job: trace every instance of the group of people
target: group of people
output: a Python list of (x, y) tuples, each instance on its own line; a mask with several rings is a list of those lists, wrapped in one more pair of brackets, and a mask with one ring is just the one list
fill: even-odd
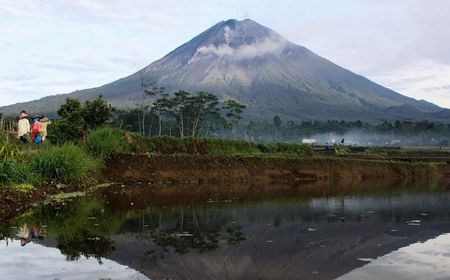
[(31, 241), (30, 238), (30, 234), (32, 239), (44, 239), (47, 235), (45, 229), (37, 227), (36, 225), (32, 225), (30, 229), (27, 224), (23, 224), (19, 229), (16, 235), (20, 240), (21, 244), (22, 247), (29, 243)]
[(36, 115), (31, 118), (32, 124), (30, 123), (30, 119), (29, 115), (26, 111), (22, 111), (19, 116), (17, 131), (17, 138), (21, 140), (24, 144), (30, 142), (40, 144), (46, 140), (47, 132), (47, 126), (52, 122), (45, 116), (40, 116)]

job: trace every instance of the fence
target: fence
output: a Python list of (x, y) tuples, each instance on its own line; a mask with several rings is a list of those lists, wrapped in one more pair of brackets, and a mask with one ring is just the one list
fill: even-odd
[(14, 119), (10, 119), (4, 118), (2, 114), (0, 112), (0, 131), (13, 132), (15, 132), (17, 129), (17, 121)]

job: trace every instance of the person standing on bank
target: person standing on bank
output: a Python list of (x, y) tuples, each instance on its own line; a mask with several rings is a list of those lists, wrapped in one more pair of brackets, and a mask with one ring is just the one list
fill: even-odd
[(43, 116), (42, 116), (40, 120), (40, 134), (42, 138), (42, 142), (44, 142), (46, 140), (47, 132), (47, 126), (52, 123), (51, 122), (47, 117)]
[(31, 139), (34, 144), (36, 137), (37, 135), (38, 137), (40, 130), (40, 123), (38, 115), (33, 118), (33, 125), (32, 130)]
[(28, 114), (25, 112), (27, 111), (22, 111), (19, 117), (17, 132), (17, 138), (21, 140), (21, 141), (25, 143), (29, 142), (29, 136), (30, 128), (30, 123), (28, 119)]

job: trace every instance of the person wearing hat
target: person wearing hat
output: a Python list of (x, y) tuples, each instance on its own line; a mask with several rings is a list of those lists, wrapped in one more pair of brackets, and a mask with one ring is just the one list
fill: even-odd
[(47, 132), (47, 126), (52, 123), (51, 122), (47, 117), (43, 116), (42, 116), (40, 120), (40, 134), (42, 138), (42, 141), (44, 141), (46, 140)]
[(23, 142), (25, 143), (28, 142), (29, 138), (30, 127), (30, 123), (28, 119), (28, 115), (26, 111), (22, 111), (19, 116), (18, 126), (17, 131), (17, 138), (18, 138)]

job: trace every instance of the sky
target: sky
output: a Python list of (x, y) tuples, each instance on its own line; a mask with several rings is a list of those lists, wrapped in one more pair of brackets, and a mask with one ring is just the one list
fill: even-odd
[(239, 1), (231, 0), (204, 1), (200, 0), (126, 0), (95, 1), (91, 0), (0, 0), (0, 106), (34, 99), (53, 94), (67, 93), (80, 89), (100, 86), (128, 75), (156, 60), (218, 22), (228, 19), (251, 19), (274, 30), (292, 42), (304, 46), (339, 65), (405, 95), (418, 99), (424, 99), (450, 109), (450, 20), (450, 1), (444, 0), (374, 0), (280, 0), (276, 1), (254, 0)]

